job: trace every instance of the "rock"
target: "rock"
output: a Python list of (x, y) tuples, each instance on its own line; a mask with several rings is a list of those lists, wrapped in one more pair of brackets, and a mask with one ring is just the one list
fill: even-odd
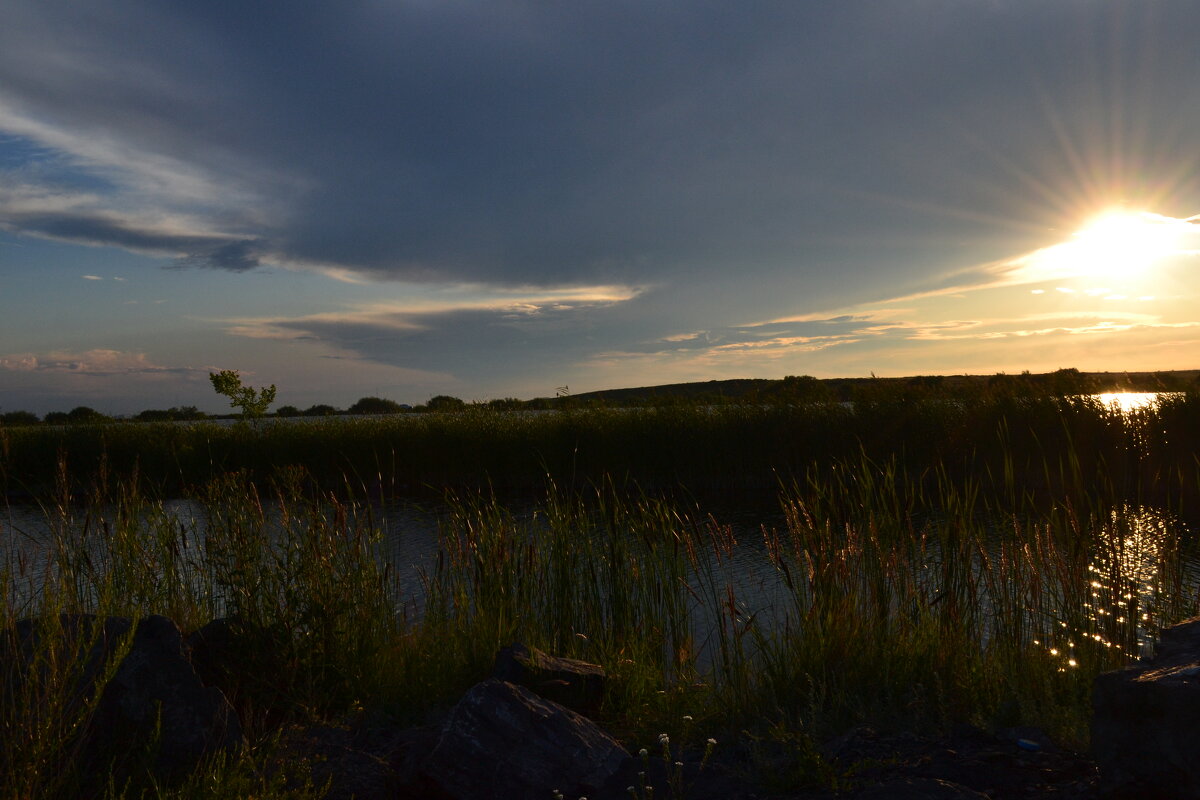
[(584, 717), (559, 704), (536, 695), (521, 686), (493, 678), (474, 686), (449, 713), (439, 740), (424, 767), (424, 773), (448, 796), (457, 800), (485, 800), (489, 798), (547, 800), (556, 789), (571, 798), (594, 793), (619, 770), (629, 755), (619, 743)]
[(1091, 751), (1100, 768), (1102, 796), (1113, 798), (1167, 798), (1200, 797), (1200, 760), (1195, 757), (1195, 733), (1200, 714), (1200, 617), (1163, 630), (1154, 658), (1131, 667), (1098, 675), (1094, 685)]
[(529, 648), (519, 642), (499, 651), (492, 674), (494, 678), (523, 686), (539, 695), (585, 715), (595, 712), (599, 707), (605, 691), (606, 675), (603, 667), (578, 660), (552, 656), (534, 648)]
[(237, 643), (240, 621), (236, 618), (218, 618), (210, 621), (200, 628), (187, 635), (185, 641), (190, 653), (190, 660), (198, 675), (205, 684), (224, 687), (239, 658)]
[(193, 665), (203, 684), (220, 689), (238, 713), (254, 719), (265, 727), (279, 727), (286, 724), (288, 720), (312, 711), (297, 703), (298, 689), (287, 677), (295, 674), (292, 660), (297, 654), (297, 646), (287, 628), (281, 624), (261, 625), (239, 616), (213, 619), (188, 635), (185, 640)]
[[(21, 695), (32, 672), (36, 671), (39, 686), (48, 681), (67, 679), (73, 684), (67, 689), (66, 705), (58, 713), (72, 717), (80, 712), (84, 703), (94, 695), (95, 684), (107, 662), (109, 654), (129, 632), (132, 622), (126, 617), (108, 617), (101, 620), (90, 614), (62, 614), (57, 617), (41, 620), (29, 618), (20, 620), (5, 634), (0, 659), (15, 670), (16, 684), (6, 687), (5, 702), (29, 703), (32, 699)], [(48, 663), (73, 664), (74, 675), (51, 675)]]
[(243, 736), (238, 718), (220, 690), (203, 685), (187, 658), (181, 633), (176, 624), (162, 615), (145, 617), (137, 626), (130, 648), (105, 688), (95, 717), (95, 729), (106, 736), (127, 734), (129, 742), (150, 741), (156, 734), (158, 738), (154, 764), (156, 775), (179, 776), (190, 772), (204, 757), (221, 752), (234, 753), (241, 747)]
[(81, 750), (100, 764), (136, 759), (155, 744), (152, 768), (159, 778), (170, 779), (191, 771), (204, 757), (221, 752), (234, 752), (243, 744), (239, 720), (219, 690), (203, 686), (189, 663), (179, 629), (171, 620), (161, 616), (146, 617), (138, 624), (118, 665), (109, 664), (112, 656), (121, 652), (133, 628), (131, 620), (123, 617), (98, 618), (92, 615), (62, 615), (56, 620), (21, 620), (13, 631), (21, 657), (19, 673), (24, 681), (32, 670), (44, 670), (45, 656), (50, 652), (79, 666), (70, 688), (66, 714), (82, 713), (88, 700), (101, 693), (84, 728)]

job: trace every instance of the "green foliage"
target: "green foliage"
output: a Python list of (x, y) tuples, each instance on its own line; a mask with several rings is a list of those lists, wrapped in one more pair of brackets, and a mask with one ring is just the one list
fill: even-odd
[(37, 415), (27, 411), (18, 410), (4, 413), (0, 417), (0, 423), (7, 426), (31, 425), (39, 423), (39, 419)]
[(276, 396), (276, 387), (272, 385), (258, 389), (243, 385), (239, 373), (234, 370), (223, 370), (216, 373), (210, 373), (209, 377), (215, 391), (229, 398), (231, 407), (241, 408), (243, 419), (253, 420), (263, 417)]

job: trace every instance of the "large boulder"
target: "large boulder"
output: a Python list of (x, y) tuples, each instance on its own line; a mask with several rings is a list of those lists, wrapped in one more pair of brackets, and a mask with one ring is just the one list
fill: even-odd
[(157, 736), (154, 769), (158, 775), (175, 776), (191, 771), (201, 759), (220, 752), (233, 753), (241, 746), (243, 738), (239, 719), (220, 690), (204, 686), (188, 660), (179, 628), (168, 618), (156, 615), (142, 619), (136, 628), (130, 648), (105, 688), (96, 715), (97, 731), (126, 732), (131, 741), (150, 741)]
[(62, 614), (55, 617), (22, 619), (5, 632), (0, 644), (0, 657), (6, 678), (3, 703), (24, 705), (31, 713), (56, 713), (62, 716), (75, 716), (82, 712), (84, 704), (94, 697), (97, 682), (105, 671), (111, 652), (119, 647), (132, 628), (131, 620), (124, 617), (99, 618), (89, 614)]
[(593, 714), (600, 706), (606, 686), (606, 673), (602, 667), (579, 660), (549, 655), (535, 648), (529, 648), (519, 642), (498, 651), (492, 677), (500, 680), (521, 685), (539, 695), (585, 715)]
[(520, 686), (493, 678), (474, 686), (449, 713), (439, 740), (424, 766), (425, 775), (453, 800), (521, 800), (525, 798), (545, 800), (557, 789), (570, 798), (596, 793), (619, 769), (630, 756), (619, 743), (589, 720), (559, 704), (536, 695)]
[(220, 691), (203, 685), (191, 667), (179, 628), (166, 616), (144, 617), (135, 627), (128, 617), (99, 618), (92, 615), (63, 615), (56, 619), (29, 619), (18, 622), (7, 644), (18, 652), (17, 678), (6, 701), (29, 703), (31, 698), (22, 694), (32, 669), (46, 673), (54, 662), (71, 665), (73, 672), (64, 688), (66, 704), (59, 713), (81, 714), (91, 702), (90, 717), (85, 721), (81, 752), (97, 759), (100, 766), (111, 760), (130, 762), (145, 754), (153, 756), (150, 766), (158, 777), (168, 779), (189, 773), (205, 757), (222, 752), (235, 752), (244, 741), (238, 718)]
[(253, 713), (267, 723), (280, 724), (296, 709), (294, 692), (282, 678), (291, 648), (291, 637), (284, 625), (261, 626), (238, 616), (214, 619), (185, 637), (185, 642), (193, 667), (203, 683), (220, 689), (238, 710), (253, 709)]
[(1200, 760), (1196, 756), (1196, 730), (1200, 715), (1200, 617), (1163, 630), (1154, 658), (1131, 667), (1098, 675), (1094, 687), (1091, 750), (1100, 770), (1102, 795), (1111, 798), (1200, 798)]

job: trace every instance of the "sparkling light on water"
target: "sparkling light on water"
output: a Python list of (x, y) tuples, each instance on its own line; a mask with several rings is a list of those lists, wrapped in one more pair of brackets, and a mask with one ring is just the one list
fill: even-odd
[(1155, 405), (1159, 397), (1158, 393), (1132, 392), (1110, 392), (1095, 395), (1096, 399), (1104, 405), (1117, 407), (1121, 412), (1128, 413), (1148, 408)]

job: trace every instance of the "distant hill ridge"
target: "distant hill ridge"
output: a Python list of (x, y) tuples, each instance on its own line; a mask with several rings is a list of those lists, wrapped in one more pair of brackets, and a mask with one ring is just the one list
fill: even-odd
[(978, 375), (924, 375), (900, 377), (816, 378), (809, 376), (789, 376), (782, 379), (764, 379), (748, 378), (679, 383), (592, 391), (570, 395), (576, 401), (596, 400), (617, 403), (641, 400), (743, 399), (756, 396), (771, 397), (783, 394), (794, 394), (849, 399), (857, 392), (873, 386), (881, 390), (920, 389), (952, 393), (956, 390), (975, 390), (1006, 385), (1053, 393), (1075, 393), (1183, 391), (1200, 386), (1200, 370), (1145, 371), (1141, 372), (1084, 372), (1070, 368), (1044, 373), (1033, 373)]

